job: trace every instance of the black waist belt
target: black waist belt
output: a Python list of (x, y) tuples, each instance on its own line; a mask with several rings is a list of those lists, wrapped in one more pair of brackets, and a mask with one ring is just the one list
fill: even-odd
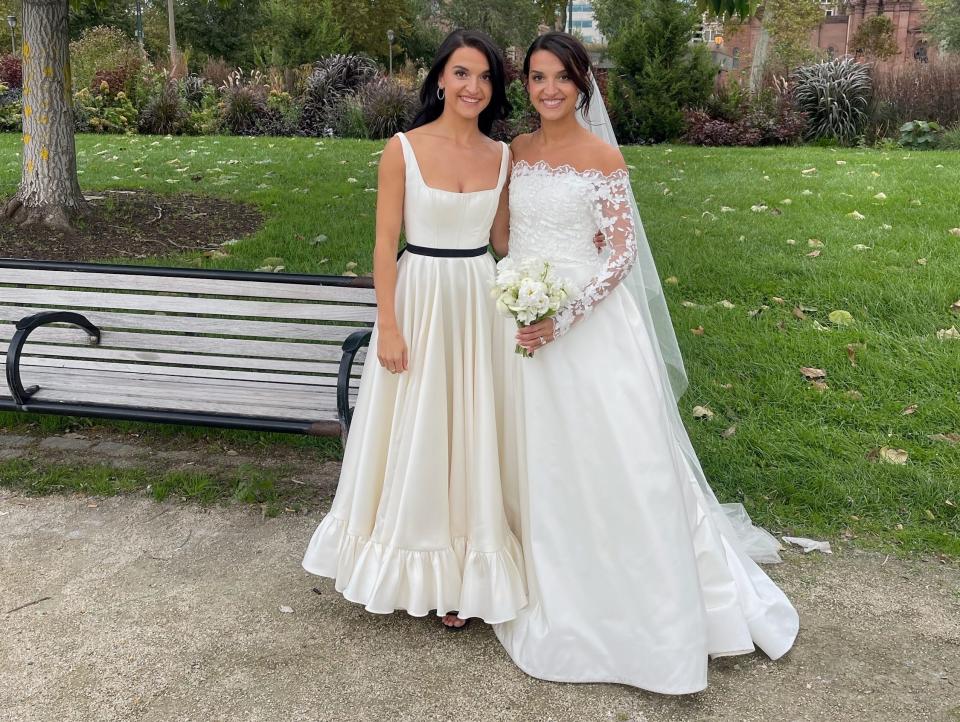
[(478, 257), (484, 255), (488, 252), (488, 246), (469, 249), (437, 248), (423, 247), (408, 243), (404, 247), (398, 254), (398, 259), (404, 252), (408, 252), (419, 255), (442, 258), (461, 258)]

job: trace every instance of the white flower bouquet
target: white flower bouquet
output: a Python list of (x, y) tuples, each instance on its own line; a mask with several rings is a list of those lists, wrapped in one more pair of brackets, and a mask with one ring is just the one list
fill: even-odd
[[(573, 289), (569, 281), (556, 275), (545, 261), (533, 258), (527, 258), (518, 261), (508, 256), (499, 261), (492, 294), (496, 301), (498, 310), (505, 315), (514, 317), (518, 327), (528, 326), (555, 315), (573, 293)], [(531, 354), (517, 344), (516, 352), (527, 358)]]

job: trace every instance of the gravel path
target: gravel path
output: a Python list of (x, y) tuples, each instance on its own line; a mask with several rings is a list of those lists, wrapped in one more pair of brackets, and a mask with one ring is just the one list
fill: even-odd
[(785, 563), (769, 570), (799, 608), (802, 629), (795, 650), (774, 664), (759, 654), (712, 662), (709, 690), (687, 698), (667, 698), (615, 685), (561, 685), (530, 679), (512, 665), (489, 628), (477, 623), (463, 634), (444, 633), (436, 619), (369, 615), (299, 568), (299, 557), (321, 514), (266, 519), (249, 507), (198, 508), (179, 504), (157, 504), (139, 496), (98, 499), (79, 497), (28, 498), (0, 491), (0, 720), (18, 721), (289, 720), (618, 720), (960, 720), (960, 564), (931, 560), (900, 560), (841, 546), (832, 557), (787, 554)]

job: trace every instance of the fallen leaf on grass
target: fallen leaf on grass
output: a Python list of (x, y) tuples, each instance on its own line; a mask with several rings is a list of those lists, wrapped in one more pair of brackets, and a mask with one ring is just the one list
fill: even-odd
[(949, 433), (947, 434), (936, 434), (927, 436), (929, 439), (935, 441), (940, 441), (955, 445), (960, 444), (960, 433)]
[(847, 217), (851, 218), (855, 220), (862, 220), (866, 217), (858, 211), (855, 210), (847, 214)]
[(813, 167), (801, 170), (801, 174), (804, 175), (809, 175), (807, 176), (814, 174), (818, 170), (814, 167)]
[(953, 340), (960, 340), (960, 331), (954, 326), (952, 326), (948, 329), (942, 329), (937, 331), (936, 336), (940, 341)]
[(953, 228), (949, 230), (949, 234), (956, 236), (960, 236), (960, 227), (956, 227), (958, 228)]
[(819, 250), (816, 250), (806, 254), (806, 256), (812, 258), (816, 258), (820, 256), (821, 254), (821, 250), (817, 249)]
[(721, 306), (726, 309), (730, 309), (735, 308), (735, 304), (725, 299), (720, 301), (717, 305)]
[(904, 408), (901, 412), (902, 415), (911, 415), (915, 413), (918, 409), (918, 404), (910, 404)]
[(960, 300), (955, 301), (950, 307), (950, 311), (953, 313), (960, 313)]
[(778, 297), (775, 296), (770, 299), (775, 303), (779, 305), (783, 305), (787, 302), (782, 298)]
[(826, 378), (827, 372), (822, 369), (810, 367), (801, 367), (799, 372), (809, 381)]
[(846, 326), (850, 325), (855, 322), (852, 314), (844, 310), (834, 310), (828, 316), (829, 321), (835, 325)]
[(917, 264), (923, 266), (927, 265), (927, 259), (925, 258), (918, 258), (916, 261)]
[(701, 325), (696, 328), (692, 329), (691, 328), (691, 333), (698, 336), (703, 336), (705, 332), (704, 327)]
[(824, 392), (830, 389), (829, 388), (828, 384), (821, 380), (815, 380), (810, 382), (811, 387), (820, 392)]
[(847, 161), (843, 160), (837, 160), (836, 163), (836, 165), (840, 166), (848, 164), (847, 163)]
[(751, 206), (751, 211), (757, 213), (765, 211), (768, 207), (764, 204), (756, 204)]
[(881, 200), (886, 200), (887, 196), (883, 192), (879, 192), (873, 196), (874, 199)]
[(848, 390), (844, 395), (849, 398), (853, 400), (863, 400), (863, 395), (859, 391), (853, 390)]
[(867, 455), (867, 460), (898, 465), (903, 465), (907, 463), (909, 456), (906, 450), (884, 446), (871, 450)]
[(857, 367), (856, 359), (856, 355), (857, 351), (865, 348), (864, 344), (848, 344), (846, 347), (847, 356), (852, 366)]
[(714, 412), (705, 406), (695, 406), (693, 409), (693, 415), (695, 419), (702, 420), (708, 420), (713, 418)]
[(871, 250), (871, 247), (864, 244), (857, 244), (851, 247), (857, 251), (862, 251)]
[(675, 276), (670, 276), (665, 279), (664, 282), (669, 285), (678, 285), (679, 281), (679, 279)]
[(797, 241), (794, 239), (787, 239), (786, 242), (787, 245), (796, 245)]
[(728, 439), (735, 435), (738, 426), (734, 425), (726, 429), (721, 433), (721, 438)]
[(681, 305), (687, 308), (698, 308), (701, 306), (700, 305), (694, 302), (690, 301), (683, 301), (682, 300)]
[(792, 311), (792, 315), (799, 320), (806, 320), (807, 317), (803, 311), (800, 307), (795, 307)]
[(812, 248), (822, 248), (824, 245), (823, 241), (815, 238), (809, 238), (807, 242), (808, 246)]

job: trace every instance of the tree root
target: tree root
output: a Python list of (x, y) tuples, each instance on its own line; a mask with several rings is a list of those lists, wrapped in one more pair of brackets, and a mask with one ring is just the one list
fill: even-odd
[(29, 207), (23, 204), (22, 200), (16, 196), (9, 200), (3, 209), (2, 216), (22, 228), (43, 228), (67, 234), (72, 234), (76, 232), (73, 222), (76, 218), (86, 215), (85, 209), (75, 209), (62, 205), (47, 205), (39, 207)]

